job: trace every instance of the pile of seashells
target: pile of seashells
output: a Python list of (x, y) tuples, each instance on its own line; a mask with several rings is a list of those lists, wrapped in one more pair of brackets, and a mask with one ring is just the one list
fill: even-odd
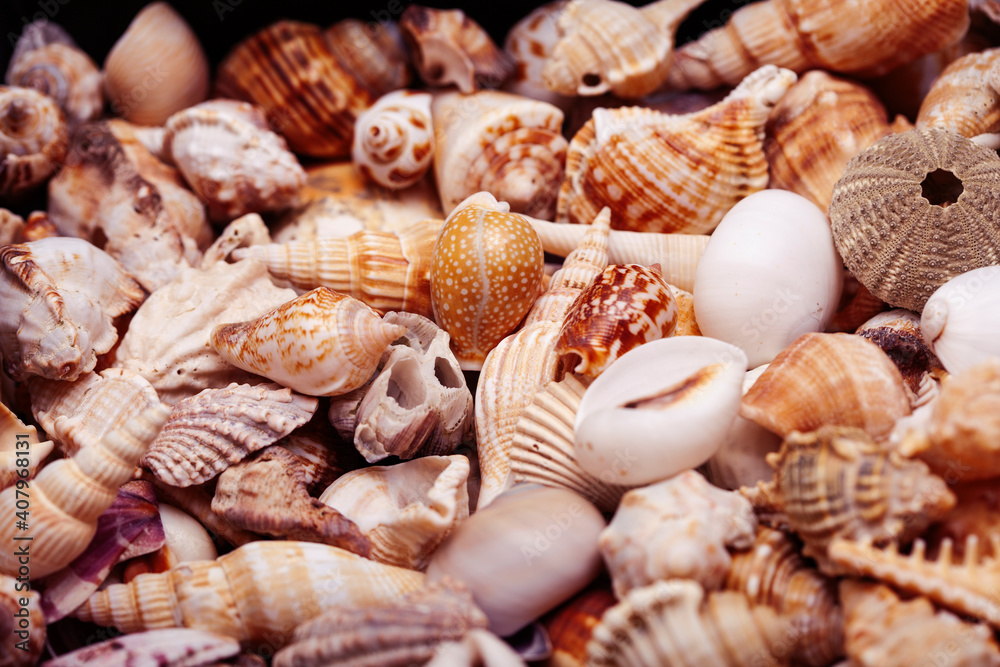
[[(0, 93), (0, 432), (0, 664), (379, 665), (1000, 665), (1000, 142), (1000, 2), (993, 0), (840, 1), (763, 0), (735, 10), (727, 24), (675, 49), (677, 27), (703, 0), (660, 0), (639, 8), (612, 0), (556, 0), (523, 17), (500, 46), (463, 12), (408, 5), (396, 22), (273, 23), (236, 45), (213, 74), (192, 28), (163, 1), (142, 9), (99, 68), (60, 26), (44, 21), (24, 26)], [(47, 210), (23, 211), (42, 192)], [(890, 122), (886, 105), (913, 111)]]

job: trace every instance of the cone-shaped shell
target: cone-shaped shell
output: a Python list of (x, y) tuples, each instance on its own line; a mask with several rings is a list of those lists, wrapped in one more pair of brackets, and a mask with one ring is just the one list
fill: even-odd
[(993, 133), (1000, 129), (1000, 92), (991, 85), (984, 85), (996, 63), (1000, 60), (1000, 49), (994, 48), (966, 55), (949, 64), (939, 75), (924, 98), (916, 120), (916, 127), (921, 130), (934, 128), (949, 130), (968, 138), (987, 133)]
[(356, 121), (352, 153), (352, 160), (366, 176), (380, 185), (394, 190), (409, 187), (422, 178), (431, 165), (435, 151), (435, 142), (433, 124), (431, 116), (431, 94), (422, 92), (403, 90), (389, 93), (380, 98), (373, 106), (363, 112)]
[(749, 75), (726, 99), (711, 107), (691, 114), (674, 116), (641, 107), (595, 110), (593, 117), (574, 137), (567, 152), (566, 177), (559, 192), (558, 222), (588, 222), (604, 206), (611, 206), (614, 228), (636, 231), (702, 233), (711, 232), (734, 203), (768, 185), (768, 167), (763, 151), (764, 127), (771, 108), (797, 79), (793, 72), (768, 65)]
[(1000, 280), (1000, 266), (988, 266), (963, 273), (951, 279), (935, 291), (923, 309), (920, 322), (920, 329), (925, 340), (950, 373), (959, 373), (987, 360), (1000, 357), (1000, 307)]
[(68, 131), (65, 118), (54, 100), (36, 90), (28, 88), (0, 86), (0, 201), (17, 198), (41, 186), (61, 165), (66, 155), (68, 143)]
[(66, 115), (68, 122), (72, 124), (93, 120), (101, 114), (104, 102), (101, 75), (96, 65), (88, 55), (74, 45), (60, 42), (50, 42), (21, 52), (12, 60), (5, 81), (10, 85), (32, 88), (53, 98)]
[(321, 287), (288, 302), (252, 321), (219, 325), (212, 332), (211, 345), (224, 359), (244, 370), (262, 375), (294, 390), (308, 395), (327, 396), (348, 392), (361, 386), (373, 373), (382, 354), (391, 342), (406, 331), (405, 327), (384, 322), (372, 309), (352, 297)]

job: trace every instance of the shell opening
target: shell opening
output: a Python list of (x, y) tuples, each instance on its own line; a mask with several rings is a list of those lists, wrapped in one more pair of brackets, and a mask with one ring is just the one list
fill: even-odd
[(459, 377), (450, 364), (447, 359), (439, 357), (435, 359), (434, 369), (434, 373), (437, 380), (442, 386), (449, 388), (461, 388), (463, 385), (462, 379)]
[(591, 72), (583, 75), (581, 81), (584, 86), (590, 88), (595, 88), (601, 85), (602, 81), (602, 76), (598, 73)]
[(404, 359), (394, 365), (390, 373), (386, 395), (397, 402), (399, 406), (405, 410), (413, 409), (426, 401), (425, 388), (419, 377), (420, 373), (418, 364), (413, 359)]
[(961, 180), (950, 171), (943, 169), (938, 169), (928, 174), (921, 183), (921, 195), (932, 204), (944, 208), (956, 203), (964, 191), (964, 187)]

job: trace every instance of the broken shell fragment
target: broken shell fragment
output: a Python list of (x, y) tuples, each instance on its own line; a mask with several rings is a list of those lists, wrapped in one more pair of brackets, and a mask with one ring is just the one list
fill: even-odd
[(924, 339), (932, 348), (935, 354), (950, 373), (959, 373), (988, 360), (1000, 357), (1000, 301), (1000, 283), (995, 282), (1000, 275), (1000, 266), (988, 266), (965, 272), (951, 279), (934, 291), (921, 312), (920, 327)]
[(19, 198), (44, 184), (62, 164), (67, 154), (68, 132), (65, 118), (53, 99), (31, 88), (0, 86), (0, 201)]
[(204, 631), (184, 628), (169, 628), (152, 630), (111, 639), (64, 654), (46, 662), (51, 667), (83, 667), (100, 664), (106, 667), (123, 667), (142, 664), (157, 665), (184, 665), (188, 667), (197, 667), (214, 664), (237, 655), (240, 651), (240, 644), (235, 639)]
[(367, 177), (384, 187), (396, 190), (409, 187), (421, 179), (430, 167), (435, 154), (435, 141), (431, 110), (432, 96), (428, 93), (403, 90), (389, 93), (380, 98), (374, 105), (359, 115), (355, 125), (354, 141), (352, 147), (352, 160)]

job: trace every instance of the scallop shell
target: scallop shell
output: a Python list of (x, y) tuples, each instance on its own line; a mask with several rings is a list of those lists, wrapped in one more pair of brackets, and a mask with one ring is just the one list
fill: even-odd
[(104, 62), (104, 86), (113, 111), (119, 116), (141, 125), (161, 125), (174, 113), (203, 101), (208, 96), (210, 79), (209, 63), (202, 47), (192, 29), (167, 2), (155, 2), (142, 9), (132, 21), (126, 31), (110, 50)]
[(151, 444), (141, 462), (160, 480), (168, 484), (181, 487), (204, 483), (250, 454), (270, 445), (310, 419), (318, 405), (317, 399), (294, 394), (291, 390), (272, 384), (252, 386), (233, 383), (223, 389), (207, 389), (176, 404), (163, 430)]
[(1000, 167), (1000, 159), (990, 150), (947, 130), (913, 130), (885, 137), (853, 159), (835, 188), (829, 214), (838, 250), (850, 271), (876, 296), (894, 306), (920, 311), (932, 293), (949, 279), (976, 268), (1000, 263), (1000, 221), (994, 212), (1000, 209), (1000, 188), (996, 188), (996, 172)]
[(301, 393), (319, 396), (337, 395), (360, 387), (373, 373), (382, 354), (391, 342), (407, 331), (404, 327), (383, 322), (373, 310), (353, 297), (320, 287), (290, 301), (251, 321), (217, 325), (211, 335), (211, 345), (226, 361), (248, 372), (259, 374)]
[(299, 190), (306, 184), (306, 174), (281, 137), (268, 129), (263, 111), (258, 107), (245, 103), (226, 100), (213, 100), (183, 110), (172, 115), (166, 122), (163, 149), (201, 199), (207, 204), (209, 217), (216, 221), (228, 221), (248, 213), (279, 210), (297, 203)]
[[(450, 91), (435, 94), (432, 106), (436, 146), (434, 172), (442, 206), (445, 212), (452, 212), (468, 197), (480, 191), (487, 191), (510, 205), (512, 211), (547, 218), (554, 214), (556, 195), (563, 178), (567, 144), (560, 131), (564, 117), (562, 111), (550, 104), (500, 91), (480, 91), (470, 96)], [(591, 221), (599, 207), (585, 221)]]
[(902, 376), (891, 359), (872, 342), (860, 336), (840, 333), (808, 333), (799, 337), (775, 358), (743, 398), (740, 414), (783, 437), (788, 437), (793, 431), (808, 432), (825, 425), (846, 426), (861, 428), (877, 441), (888, 436), (896, 420), (910, 413), (910, 400)]
[[(20, 479), (29, 479), (33, 477), (39, 465), (51, 452), (55, 443), (51, 441), (40, 442), (36, 427), (23, 424), (16, 415), (8, 409), (5, 404), (0, 403), (0, 460), (0, 491), (14, 485)], [(21, 470), (27, 471), (21, 474)]]
[(876, 315), (864, 323), (855, 331), (858, 335), (872, 341), (887, 354), (899, 370), (907, 386), (915, 397), (921, 390), (921, 384), (929, 374), (939, 374), (944, 372), (943, 366), (922, 336), (919, 316), (912, 312), (904, 309), (895, 309)]
[(593, 116), (573, 138), (566, 156), (566, 176), (559, 193), (557, 221), (587, 222), (604, 206), (611, 206), (614, 228), (634, 231), (704, 233), (712, 231), (730, 208), (750, 193), (766, 188), (768, 180), (767, 164), (763, 151), (764, 127), (770, 110), (797, 78), (792, 72), (767, 65), (750, 75), (722, 102), (695, 113), (673, 116), (642, 107), (595, 110)]
[(20, 86), (34, 89), (53, 98), (65, 114), (70, 124), (90, 121), (100, 116), (104, 105), (101, 74), (92, 59), (74, 44), (60, 41), (48, 41), (44, 35), (37, 41), (27, 34), (30, 27), (26, 26), (19, 41), (26, 40), (34, 43), (26, 44), (24, 49), (15, 45), (16, 57), (11, 60), (5, 80), (8, 85)]
[[(41, 595), (36, 591), (22, 588), (23, 583), (11, 576), (0, 574), (0, 609), (4, 610), (5, 621), (0, 624), (0, 662), (11, 667), (28, 667), (38, 663), (46, 647), (47, 629), (40, 602)], [(15, 629), (15, 614), (21, 614), (26, 624), (18, 630)]]
[(0, 323), (0, 350), (6, 372), (17, 380), (30, 374), (58, 380), (74, 380), (95, 367), (98, 355), (108, 352), (119, 338), (112, 319), (133, 310), (142, 302), (145, 295), (138, 283), (109, 255), (82, 240), (73, 238), (50, 238), (23, 244), (4, 246), (0, 252), (0, 295), (5, 305)]
[(498, 87), (512, 72), (513, 64), (509, 56), (498, 48), (484, 29), (459, 9), (442, 10), (419, 5), (410, 5), (400, 16), (400, 26), (413, 55), (415, 68), (425, 84), (432, 86), (446, 86), (453, 83), (461, 93), (472, 93), (483, 87)]
[(552, 104), (566, 111), (572, 106), (574, 99), (551, 91), (546, 87), (542, 74), (545, 65), (559, 39), (557, 24), (560, 13), (568, 0), (553, 0), (538, 7), (515, 23), (506, 35), (503, 48), (514, 64), (514, 71), (505, 81), (503, 89), (509, 92)]
[(0, 86), (0, 201), (18, 198), (38, 188), (55, 173), (66, 157), (68, 141), (68, 132), (65, 118), (53, 99), (31, 88)]
[(964, 137), (971, 138), (981, 134), (997, 132), (1000, 128), (1000, 93), (991, 85), (982, 85), (1000, 56), (1000, 49), (992, 48), (969, 54), (955, 60), (942, 71), (924, 98), (916, 120), (916, 127), (921, 130), (934, 128), (953, 131)]
[(716, 488), (695, 471), (689, 470), (667, 480), (627, 492), (608, 527), (602, 532), (599, 542), (602, 556), (610, 574), (616, 595), (620, 600), (633, 590), (665, 579), (692, 579), (708, 590), (720, 588), (730, 568), (731, 558), (728, 549), (746, 550), (753, 544), (757, 523), (749, 502), (737, 493)]
[(920, 321), (920, 329), (925, 340), (949, 372), (958, 373), (991, 359), (1000, 357), (1000, 347), (997, 343), (1000, 326), (997, 304), (1000, 299), (1000, 290), (993, 281), (1000, 276), (1000, 267), (988, 266), (963, 273), (949, 280), (932, 294), (923, 309)]
[(52, 667), (82, 667), (99, 664), (109, 667), (144, 664), (155, 665), (182, 664), (188, 667), (196, 667), (213, 664), (234, 656), (240, 652), (240, 644), (234, 639), (199, 630), (170, 628), (150, 631), (106, 640), (59, 656), (46, 662)]
[(431, 94), (406, 90), (390, 92), (382, 97), (360, 115), (356, 121), (352, 154), (352, 159), (364, 175), (386, 188), (399, 189), (409, 187), (421, 179), (430, 167), (435, 151), (435, 145), (431, 112)]
[(767, 63), (801, 72), (813, 68), (863, 77), (877, 76), (924, 55), (946, 47), (961, 38), (969, 27), (967, 4), (964, 0), (917, 0), (903, 6), (891, 0), (858, 3), (847, 24), (841, 7), (813, 0), (767, 0), (743, 7), (732, 13), (726, 25), (711, 30), (676, 51), (668, 85), (675, 89), (696, 88), (710, 90), (725, 84), (734, 85), (755, 68)]

